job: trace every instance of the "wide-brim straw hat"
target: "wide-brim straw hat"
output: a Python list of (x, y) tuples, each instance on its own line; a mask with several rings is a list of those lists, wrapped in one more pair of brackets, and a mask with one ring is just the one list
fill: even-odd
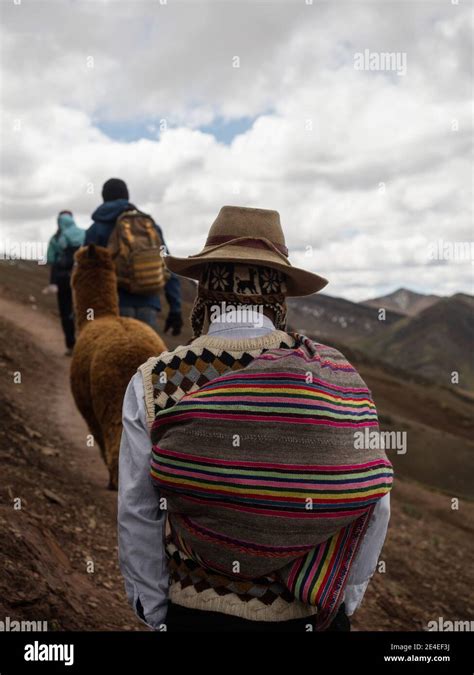
[(329, 281), (319, 275), (291, 265), (278, 212), (273, 210), (231, 206), (223, 206), (211, 227), (204, 248), (198, 253), (184, 258), (168, 255), (164, 258), (167, 268), (176, 274), (200, 281), (203, 265), (208, 263), (224, 262), (247, 263), (266, 266), (280, 270), (286, 274), (287, 296), (304, 296), (312, 294), (325, 287)]

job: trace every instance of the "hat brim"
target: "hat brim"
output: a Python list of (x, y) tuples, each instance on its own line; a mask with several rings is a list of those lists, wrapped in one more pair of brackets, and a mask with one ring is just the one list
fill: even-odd
[(280, 270), (286, 275), (287, 297), (298, 297), (310, 295), (319, 291), (328, 284), (328, 280), (318, 275), (303, 269), (292, 266), (289, 262), (285, 262), (282, 257), (270, 250), (261, 250), (243, 246), (226, 245), (194, 256), (182, 258), (169, 255), (163, 258), (168, 269), (178, 275), (200, 281), (203, 265), (216, 262), (233, 262), (243, 264), (263, 265)]

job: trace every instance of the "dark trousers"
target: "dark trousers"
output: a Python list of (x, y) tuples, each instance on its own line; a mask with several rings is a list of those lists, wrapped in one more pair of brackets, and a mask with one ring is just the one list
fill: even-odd
[[(253, 621), (234, 616), (216, 612), (191, 609), (174, 604), (169, 602), (166, 620), (167, 631), (178, 632), (308, 632), (308, 627), (311, 623), (310, 617), (288, 621), (274, 622)], [(345, 612), (343, 603), (327, 631), (350, 631), (350, 621)]]
[(126, 306), (120, 305), (120, 314), (121, 316), (134, 318), (147, 324), (157, 332), (158, 332), (158, 311), (152, 307), (140, 307)]
[(67, 349), (73, 349), (75, 342), (75, 331), (73, 309), (72, 294), (69, 275), (65, 275), (57, 276), (55, 280), (58, 288), (57, 299), (61, 322)]

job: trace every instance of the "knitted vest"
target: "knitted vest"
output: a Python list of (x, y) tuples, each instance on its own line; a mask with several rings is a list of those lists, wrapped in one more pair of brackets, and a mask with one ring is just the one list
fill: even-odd
[[(295, 598), (282, 583), (271, 577), (248, 580), (231, 579), (203, 568), (187, 554), (185, 544), (178, 548), (168, 537), (166, 546), (170, 576), (169, 598), (173, 603), (189, 608), (219, 612), (257, 621), (286, 621), (316, 614), (317, 608)], [(282, 331), (274, 331), (262, 337), (233, 340), (206, 335), (194, 340), (191, 344), (149, 359), (140, 369), (143, 379), (148, 424), (150, 428), (158, 412), (173, 406), (186, 394), (198, 390), (205, 384), (227, 372), (241, 369), (248, 365), (253, 359), (269, 349), (294, 347), (295, 338)]]

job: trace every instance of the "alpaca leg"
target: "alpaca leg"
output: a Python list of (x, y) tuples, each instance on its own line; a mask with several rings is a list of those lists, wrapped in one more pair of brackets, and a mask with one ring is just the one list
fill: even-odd
[(109, 474), (109, 481), (108, 488), (112, 490), (118, 490), (118, 464), (121, 436), (122, 429), (121, 425), (111, 424), (104, 433), (105, 449), (105, 459)]
[(83, 365), (75, 359), (71, 368), (71, 390), (77, 407), (81, 415), (85, 421), (91, 434), (94, 439), (94, 445), (98, 445), (104, 462), (105, 462), (104, 445), (104, 441), (101, 426), (94, 411), (94, 407), (90, 391), (88, 378), (83, 376), (80, 366)]
[(94, 415), (90, 409), (87, 415), (83, 415), (86, 421), (90, 432), (94, 439), (94, 445), (97, 445), (99, 447), (100, 453), (104, 463), (107, 463), (105, 449), (105, 445), (102, 430), (99, 423), (96, 419)]

